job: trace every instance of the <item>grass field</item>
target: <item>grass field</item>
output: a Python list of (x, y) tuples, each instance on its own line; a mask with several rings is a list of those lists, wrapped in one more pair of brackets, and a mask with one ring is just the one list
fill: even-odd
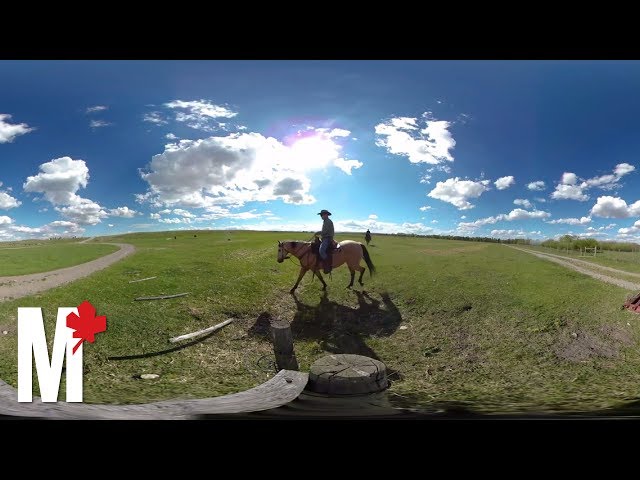
[[(173, 398), (207, 397), (233, 393), (258, 385), (274, 374), (272, 348), (268, 335), (270, 319), (290, 320), (301, 370), (307, 371), (314, 360), (328, 353), (357, 353), (383, 360), (390, 372), (390, 398), (399, 406), (429, 409), (454, 404), (479, 412), (596, 412), (637, 399), (640, 382), (639, 316), (619, 308), (629, 292), (503, 245), (395, 236), (374, 236), (369, 251), (378, 275), (364, 277), (365, 286), (346, 290), (350, 275), (344, 266), (335, 271), (324, 296), (319, 282), (306, 275), (295, 297), (288, 294), (300, 268), (292, 261), (277, 264), (277, 240), (306, 240), (310, 234), (221, 231), (135, 234), (101, 239), (135, 244), (137, 253), (94, 275), (33, 297), (0, 303), (0, 377), (14, 386), (17, 381), (17, 307), (42, 305), (50, 346), (57, 306), (76, 306), (86, 298), (108, 319), (108, 329), (84, 348), (84, 402), (136, 403)], [(205, 328), (233, 316), (237, 321), (204, 339), (186, 344), (169, 344), (168, 338)], [(188, 296), (161, 301), (135, 302), (134, 297), (189, 292)], [(158, 380), (139, 380), (143, 373), (159, 373)], [(337, 239), (363, 240), (357, 235), (337, 235)], [(128, 281), (153, 276), (158, 278), (133, 284)]]
[(45, 242), (41, 243), (15, 244), (11, 246), (0, 243), (0, 277), (38, 273), (76, 265), (90, 261), (116, 251), (118, 247), (111, 245), (69, 242)]

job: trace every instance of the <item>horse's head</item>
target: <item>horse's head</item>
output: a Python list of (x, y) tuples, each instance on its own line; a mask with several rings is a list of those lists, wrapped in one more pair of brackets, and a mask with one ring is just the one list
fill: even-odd
[(288, 251), (286, 248), (286, 244), (289, 242), (284, 242), (278, 241), (278, 255), (277, 259), (278, 263), (282, 263), (284, 260), (289, 258)]

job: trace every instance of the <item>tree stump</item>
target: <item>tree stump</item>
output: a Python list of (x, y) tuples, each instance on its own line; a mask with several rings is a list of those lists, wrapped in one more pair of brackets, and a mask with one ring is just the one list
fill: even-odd
[(314, 362), (310, 370), (307, 389), (317, 393), (333, 395), (366, 394), (381, 391), (389, 386), (384, 363), (369, 357), (351, 354), (336, 354), (323, 357)]

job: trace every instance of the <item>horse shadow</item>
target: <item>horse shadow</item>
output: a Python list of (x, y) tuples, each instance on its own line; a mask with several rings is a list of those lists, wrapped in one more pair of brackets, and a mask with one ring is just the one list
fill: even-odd
[[(402, 321), (402, 316), (386, 291), (380, 294), (381, 301), (363, 291), (353, 290), (358, 302), (357, 307), (351, 307), (329, 300), (327, 292), (323, 292), (319, 303), (315, 305), (304, 303), (294, 293), (292, 297), (296, 306), (296, 311), (290, 324), (294, 339), (316, 340), (323, 351), (336, 354), (358, 354), (385, 362), (365, 341), (370, 336), (390, 336), (397, 330)], [(249, 335), (264, 335), (268, 333), (270, 324), (273, 319), (269, 313), (263, 312), (248, 331)], [(401, 374), (387, 366), (387, 375), (391, 381), (403, 380)]]

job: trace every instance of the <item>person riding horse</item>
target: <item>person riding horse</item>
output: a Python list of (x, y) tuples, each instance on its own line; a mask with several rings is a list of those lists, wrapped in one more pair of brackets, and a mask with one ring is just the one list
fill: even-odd
[(324, 273), (326, 274), (330, 273), (332, 268), (331, 264), (331, 260), (327, 261), (329, 256), (328, 251), (333, 242), (334, 232), (334, 226), (332, 220), (328, 218), (332, 213), (324, 209), (318, 213), (323, 220), (322, 231), (316, 232), (316, 236), (320, 236), (322, 241), (319, 250), (319, 254), (324, 266)]
[(367, 244), (368, 246), (370, 242), (372, 237), (371, 236), (370, 230), (368, 229), (365, 234), (365, 240)]

